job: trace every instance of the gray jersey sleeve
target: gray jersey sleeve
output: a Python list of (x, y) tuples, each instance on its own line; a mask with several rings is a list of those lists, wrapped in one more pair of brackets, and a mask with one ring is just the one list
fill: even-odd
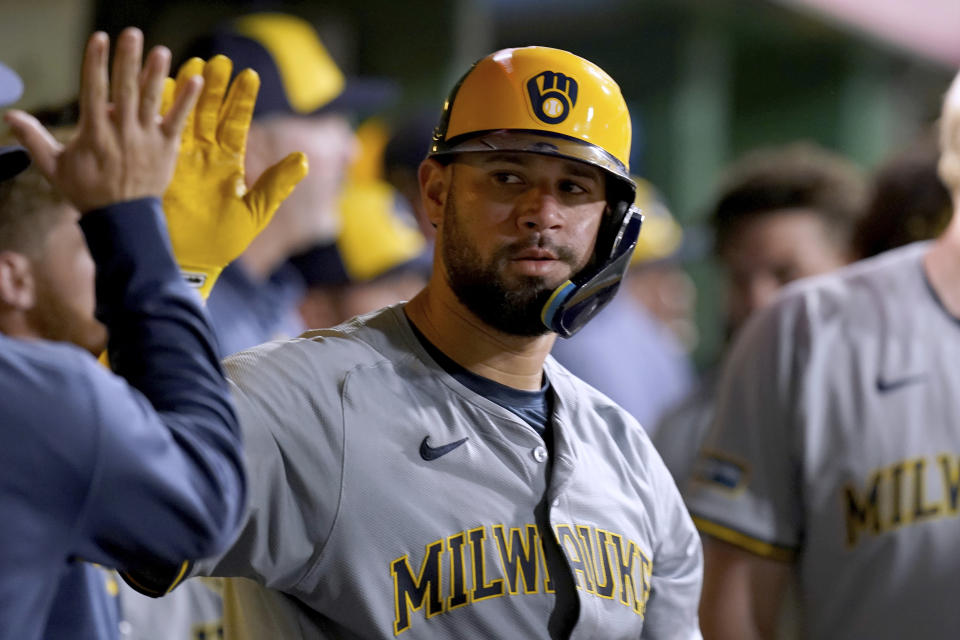
[(651, 581), (651, 594), (647, 606), (641, 638), (674, 638), (686, 640), (693, 640), (701, 638), (698, 619), (698, 608), (702, 583), (703, 563), (701, 541), (681, 498), (678, 490), (667, 470), (663, 468), (653, 476), (660, 513), (656, 521), (660, 523), (659, 546), (654, 552), (653, 571)]
[(808, 340), (803, 300), (799, 295), (782, 300), (772, 308), (762, 312), (749, 323), (736, 343), (723, 372), (717, 397), (715, 420), (697, 459), (688, 488), (687, 502), (700, 531), (760, 554), (784, 560), (792, 559), (801, 537), (802, 515), (798, 461), (795, 456), (799, 431), (795, 427), (799, 419), (796, 408), (802, 382), (796, 373)]
[(248, 476), (252, 478), (246, 524), (234, 545), (224, 557), (198, 563), (193, 574), (251, 578), (271, 588), (288, 589), (296, 585), (321, 551), (334, 522), (340, 493), (343, 437), (338, 381), (322, 379), (308, 357), (313, 345), (301, 339), (290, 342), (272, 343), (230, 357), (223, 363), (229, 378), (243, 432)]
[(717, 373), (712, 371), (700, 384), (697, 389), (669, 411), (658, 423), (653, 433), (652, 440), (657, 450), (681, 491), (685, 488), (702, 442), (706, 436), (713, 418)]

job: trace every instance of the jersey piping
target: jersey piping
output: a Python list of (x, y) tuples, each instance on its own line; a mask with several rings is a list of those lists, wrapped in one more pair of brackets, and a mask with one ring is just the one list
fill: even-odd
[(792, 548), (779, 545), (753, 537), (735, 529), (696, 515), (692, 515), (693, 522), (701, 533), (706, 534), (755, 554), (783, 562), (791, 562), (796, 558), (797, 550)]

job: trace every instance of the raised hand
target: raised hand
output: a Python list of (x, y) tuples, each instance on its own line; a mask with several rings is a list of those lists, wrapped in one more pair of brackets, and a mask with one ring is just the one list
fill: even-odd
[(228, 58), (219, 54), (206, 63), (197, 58), (189, 60), (180, 68), (175, 86), (167, 85), (164, 102), (172, 104), (177, 89), (193, 75), (203, 73), (204, 89), (184, 129), (181, 150), (173, 180), (165, 194), (163, 202), (174, 253), (187, 280), (206, 298), (222, 268), (242, 253), (253, 239), (267, 224), (278, 207), (307, 172), (307, 159), (303, 153), (294, 152), (264, 172), (250, 189), (245, 188), (244, 163), (247, 138), (259, 86), (259, 76), (251, 68), (240, 72), (227, 91), (233, 64)]
[(112, 70), (108, 77), (109, 37), (103, 32), (94, 33), (88, 42), (83, 62), (80, 95), (80, 114), (76, 135), (63, 146), (33, 117), (22, 111), (14, 110), (7, 113), (5, 119), (43, 174), (83, 213), (117, 202), (163, 194), (173, 174), (182, 131), (202, 87), (202, 80), (196, 77), (184, 78), (164, 117), (159, 115), (171, 54), (164, 46), (152, 49), (142, 67), (143, 36), (139, 29), (127, 28), (118, 38)]

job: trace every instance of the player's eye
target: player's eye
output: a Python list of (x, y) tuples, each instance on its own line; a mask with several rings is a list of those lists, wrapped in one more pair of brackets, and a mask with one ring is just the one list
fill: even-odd
[(778, 265), (773, 268), (773, 276), (781, 286), (791, 282), (799, 278), (800, 274), (794, 265), (788, 265)]
[(496, 171), (498, 172), (493, 172), (492, 177), (495, 182), (499, 184), (509, 185), (522, 184), (523, 182), (522, 178), (518, 175), (516, 173), (504, 171)]
[(589, 193), (589, 189), (581, 183), (570, 180), (563, 180), (560, 184), (560, 191), (573, 195), (579, 195)]

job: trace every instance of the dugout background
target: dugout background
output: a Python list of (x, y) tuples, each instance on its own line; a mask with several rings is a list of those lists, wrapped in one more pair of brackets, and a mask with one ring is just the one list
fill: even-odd
[[(476, 59), (499, 47), (536, 44), (566, 48), (599, 64), (620, 82), (636, 122), (632, 171), (644, 175), (661, 189), (673, 211), (685, 225), (700, 222), (720, 167), (750, 147), (807, 138), (845, 154), (869, 170), (935, 121), (942, 95), (960, 60), (933, 59), (869, 36), (787, 2), (752, 0), (393, 0), (332, 0), (269, 2), (102, 0), (0, 0), (0, 59), (23, 75), (28, 90), (18, 106), (32, 108), (68, 101), (76, 91), (80, 54), (87, 35), (97, 27), (115, 36), (125, 25), (142, 27), (149, 44), (165, 43), (176, 53), (187, 40), (228, 16), (252, 10), (280, 9), (303, 16), (316, 25), (329, 49), (347, 72), (392, 77), (403, 86), (403, 97), (389, 115), (397, 116), (425, 106), (439, 111), (448, 86)], [(718, 281), (714, 263), (706, 255), (687, 266), (699, 288), (697, 362), (704, 366), (715, 358), (720, 337)]]

